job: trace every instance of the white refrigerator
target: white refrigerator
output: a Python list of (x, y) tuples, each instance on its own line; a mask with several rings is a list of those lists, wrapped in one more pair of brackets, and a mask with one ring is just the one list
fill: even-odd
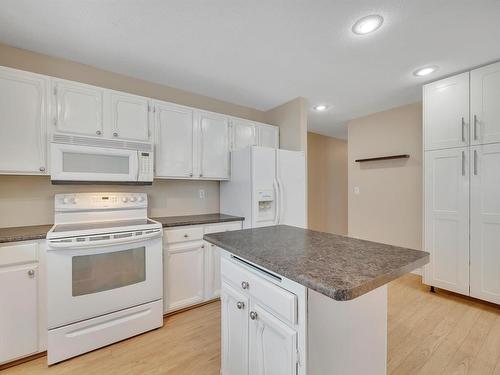
[(292, 151), (262, 147), (253, 146), (231, 152), (231, 181), (220, 182), (220, 213), (244, 217), (243, 228), (253, 228), (281, 224), (289, 225), (306, 228), (307, 222), (306, 199), (306, 177), (305, 154), (300, 151)]

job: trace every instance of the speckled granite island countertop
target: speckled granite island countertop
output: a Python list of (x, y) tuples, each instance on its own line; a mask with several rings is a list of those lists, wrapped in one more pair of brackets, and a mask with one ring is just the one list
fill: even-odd
[(244, 259), (294, 281), (338, 301), (346, 301), (356, 298), (428, 263), (429, 253), (421, 251), (362, 240), (289, 226), (281, 225), (268, 227), (210, 234), (205, 235), (204, 239)]

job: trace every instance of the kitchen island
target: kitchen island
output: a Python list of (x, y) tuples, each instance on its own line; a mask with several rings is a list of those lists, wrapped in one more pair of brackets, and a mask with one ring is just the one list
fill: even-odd
[(266, 374), (281, 375), (349, 375), (366, 374), (377, 375), (386, 373), (387, 333), (387, 283), (428, 263), (430, 255), (425, 252), (288, 226), (281, 225), (269, 227), (205, 235), (205, 240), (221, 247), (222, 308), (222, 375)]

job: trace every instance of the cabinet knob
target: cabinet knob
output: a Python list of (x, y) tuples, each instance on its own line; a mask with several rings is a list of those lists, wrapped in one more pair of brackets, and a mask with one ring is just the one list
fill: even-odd
[(114, 137), (118, 137), (118, 133), (116, 132), (114, 132), (113, 135)]
[(200, 173), (199, 177), (203, 177), (203, 175), (204, 174)]
[(205, 247), (204, 243), (201, 247), (203, 250)]
[(244, 289), (248, 289), (249, 287), (249, 283), (245, 281), (244, 280), (241, 284), (241, 287)]
[(238, 301), (236, 305), (237, 308), (241, 310), (242, 309), (245, 307), (245, 303), (241, 301)]
[(190, 236), (188, 234), (183, 234), (185, 235), (182, 237), (187, 238)]
[(190, 172), (189, 177), (193, 177), (193, 173), (191, 173)]
[(258, 318), (258, 314), (256, 312), (252, 311), (251, 311), (249, 315), (251, 316), (249, 317), (253, 320), (256, 320)]
[(100, 135), (103, 133), (99, 130), (97, 130), (96, 133), (96, 135)]
[(39, 168), (39, 171), (43, 172), (47, 169), (46, 168), (42, 166), (42, 167)]
[(35, 274), (35, 271), (33, 269), (29, 269), (27, 273), (30, 278), (33, 278)]

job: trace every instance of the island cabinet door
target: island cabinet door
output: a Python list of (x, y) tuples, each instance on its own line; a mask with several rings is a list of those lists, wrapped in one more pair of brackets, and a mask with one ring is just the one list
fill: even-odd
[(269, 374), (278, 375), (296, 375), (298, 367), (297, 348), (297, 332), (281, 321), (260, 305), (252, 302), (249, 314), (250, 319), (249, 330), (249, 375), (265, 375)]
[(221, 321), (222, 339), (221, 362), (221, 375), (248, 375), (248, 324), (249, 302), (248, 298), (223, 281), (221, 291)]

